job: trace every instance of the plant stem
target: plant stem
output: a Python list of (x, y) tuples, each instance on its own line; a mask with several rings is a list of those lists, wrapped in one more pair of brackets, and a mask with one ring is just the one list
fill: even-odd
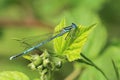
[(113, 59), (112, 62), (114, 69), (117, 79), (118, 80), (120, 80), (119, 73), (117, 66), (116, 67), (115, 63)]
[(80, 62), (85, 63), (85, 64), (93, 66), (95, 68), (102, 73), (102, 75), (107, 79), (105, 80), (109, 80), (105, 73), (101, 70), (103, 69), (101, 69), (91, 61), (91, 60), (81, 53), (81, 56), (86, 60), (80, 59), (76, 61)]

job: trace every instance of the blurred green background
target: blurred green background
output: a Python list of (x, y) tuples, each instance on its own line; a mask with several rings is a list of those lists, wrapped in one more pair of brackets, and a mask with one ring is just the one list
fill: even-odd
[[(0, 0), (0, 71), (19, 71), (24, 73), (29, 76), (32, 80), (39, 77), (37, 72), (31, 70), (27, 67), (28, 61), (22, 58), (21, 58), (11, 61), (9, 59), (10, 56), (15, 54), (19, 52), (23, 49), (19, 43), (12, 39), (16, 38), (20, 39), (25, 37), (34, 36), (51, 32), (53, 31), (55, 26), (64, 18), (66, 19), (67, 25), (69, 25), (73, 22), (79, 25), (80, 24), (86, 26), (88, 26), (94, 23), (98, 23), (95, 29), (89, 37), (89, 38), (83, 50), (83, 53), (90, 58), (95, 61), (95, 63), (103, 69), (109, 78), (111, 80), (116, 80), (116, 76), (113, 72), (113, 67), (111, 63), (112, 58), (115, 62), (119, 70), (120, 70), (120, 59), (119, 55), (120, 51), (120, 6), (120, 0), (68, 0)], [(80, 74), (76, 80), (104, 80), (104, 77), (92, 67), (88, 67)], [(56, 74), (55, 78), (58, 80), (62, 80), (72, 72), (74, 65), (72, 64), (66, 63), (60, 71), (61, 72), (55, 72), (60, 75), (58, 77)], [(81, 64), (78, 66), (81, 67)], [(84, 67), (82, 66), (81, 70)], [(67, 66), (70, 65), (69, 67)]]

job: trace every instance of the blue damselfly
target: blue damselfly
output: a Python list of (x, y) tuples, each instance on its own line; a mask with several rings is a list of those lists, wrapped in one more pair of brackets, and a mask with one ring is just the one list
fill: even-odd
[(54, 39), (63, 35), (67, 33), (69, 34), (70, 31), (76, 29), (77, 28), (76, 24), (72, 23), (71, 25), (66, 27), (61, 30), (60, 31), (59, 33), (54, 36), (47, 39), (41, 42), (34, 46), (33, 46), (30, 48), (19, 54), (11, 56), (10, 59), (11, 60), (17, 57), (21, 56), (30, 52), (34, 50), (35, 49), (36, 49), (50, 41)]

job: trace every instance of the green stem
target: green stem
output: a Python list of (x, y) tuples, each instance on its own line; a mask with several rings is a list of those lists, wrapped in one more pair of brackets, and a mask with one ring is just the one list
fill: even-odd
[(107, 79), (105, 80), (109, 80), (105, 73), (101, 70), (103, 69), (101, 69), (91, 61), (91, 60), (81, 53), (81, 56), (86, 60), (80, 59), (77, 61), (80, 62), (84, 63), (88, 65), (90, 65), (94, 67), (99, 71), (103, 74), (102, 75)]
[(119, 73), (117, 66), (116, 67), (115, 63), (113, 59), (112, 62), (114, 69), (117, 79), (118, 80), (120, 80)]

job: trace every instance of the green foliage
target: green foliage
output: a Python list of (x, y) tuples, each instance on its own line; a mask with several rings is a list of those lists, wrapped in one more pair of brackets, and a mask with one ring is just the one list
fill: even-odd
[[(116, 46), (119, 44), (115, 45), (109, 45), (105, 50), (102, 56), (100, 56), (102, 57), (98, 59), (96, 63), (102, 68), (103, 68), (104, 72), (106, 73), (109, 78), (109, 80), (117, 80), (117, 76), (115, 72), (113, 64), (111, 60), (113, 59), (115, 64), (118, 68), (119, 73), (120, 71), (120, 55), (119, 57), (120, 46)], [(105, 65), (101, 65), (101, 63), (103, 64)], [(108, 67), (109, 67), (109, 68), (108, 69)], [(112, 76), (111, 77), (111, 75), (112, 75)]]
[(101, 72), (101, 74), (107, 79), (105, 80), (110, 80), (108, 78), (102, 69), (97, 66), (94, 62), (87, 57), (81, 53), (81, 57), (82, 55), (83, 59), (76, 60), (79, 62), (84, 63), (93, 67), (100, 72)]
[(89, 36), (85, 46), (84, 47), (82, 51), (82, 53), (83, 53), (90, 57), (90, 58), (94, 58), (98, 56), (99, 54), (103, 54), (101, 53), (103, 48), (106, 44), (107, 40), (107, 32), (105, 28), (102, 24), (98, 23), (97, 26), (96, 28), (95, 26), (95, 28), (91, 33)]
[(16, 71), (3, 71), (5, 72), (1, 72), (0, 75), (0, 80), (30, 80), (26, 75), (20, 72)]
[(112, 62), (114, 69), (116, 76), (117, 80), (120, 80), (120, 78), (119, 75), (120, 77), (119, 72), (118, 67), (117, 67), (115, 62), (114, 61), (113, 59)]
[[(86, 42), (86, 41), (88, 37), (88, 36), (93, 28), (94, 28), (95, 24), (92, 25), (88, 27), (83, 26), (79, 25), (77, 29), (69, 34), (73, 34), (67, 37), (70, 37), (66, 39), (65, 40), (66, 37), (69, 33), (62, 36), (63, 37), (59, 37), (55, 39), (54, 40), (54, 46), (56, 53), (62, 55), (66, 55), (69, 61), (73, 61), (79, 59), (80, 58), (80, 54), (82, 50), (82, 48)], [(55, 28), (55, 32), (59, 31), (66, 26), (65, 24), (65, 20), (64, 20)]]
[(51, 80), (52, 78), (52, 72), (53, 72), (61, 67), (61, 60), (58, 58), (49, 54), (48, 53), (46, 50), (41, 54), (43, 55), (32, 55), (28, 57), (30, 58), (26, 57), (23, 58), (25, 58), (31, 61), (31, 62), (28, 66), (33, 70), (37, 70), (39, 72), (40, 76), (40, 80), (49, 80), (47, 79)]
[(80, 76), (78, 80), (106, 80), (104, 76), (98, 71), (94, 68), (90, 67), (89, 67), (86, 69), (85, 70), (81, 76)]
[[(118, 71), (120, 71), (120, 59), (119, 55), (120, 51), (120, 43), (119, 36), (120, 33), (119, 28), (120, 20), (119, 15), (120, 17), (120, 11), (119, 7), (120, 1), (118, 0), (117, 1), (111, 0), (82, 0), (60, 0), (62, 1), (56, 0), (50, 0), (46, 1), (40, 0), (24, 0), (26, 1), (18, 0), (0, 0), (0, 24), (2, 28), (2, 31), (0, 39), (0, 58), (1, 56), (0, 61), (1, 64), (0, 69), (1, 71), (6, 70), (20, 70), (24, 72), (29, 74), (31, 78), (36, 74), (32, 75), (31, 75), (32, 70), (31, 72), (27, 72), (26, 67), (21, 65), (26, 65), (26, 61), (22, 59), (22, 61), (21, 62), (18, 58), (18, 61), (14, 60), (17, 64), (11, 61), (11, 63), (6, 59), (8, 59), (8, 55), (11, 55), (21, 51), (18, 44), (13, 40), (10, 39), (15, 38), (19, 38), (34, 35), (32, 36), (37, 35), (40, 33), (45, 33), (45, 31), (41, 30), (37, 27), (36, 30), (34, 25), (31, 26), (34, 28), (23, 28), (27, 26), (21, 23), (23, 21), (28, 22), (34, 20), (39, 22), (39, 20), (44, 23), (48, 23), (53, 26), (54, 25), (58, 23), (64, 16), (67, 17), (67, 25), (73, 23), (71, 22), (80, 23), (86, 26), (87, 26), (92, 23), (98, 23), (97, 26), (93, 32), (88, 36), (88, 40), (84, 43), (86, 43), (82, 50), (82, 53), (86, 55), (88, 57), (92, 58), (99, 67), (103, 69), (109, 78), (111, 80), (116, 80), (116, 76), (114, 73), (113, 65), (111, 63), (111, 58), (113, 59), (115, 63), (118, 68)], [(86, 68), (84, 72), (79, 75), (79, 80), (89, 80), (95, 79), (100, 80), (104, 80), (104, 77), (97, 70), (90, 67), (88, 68), (79, 64), (81, 66), (85, 68)], [(79, 54), (74, 52), (74, 53), (70, 50), (64, 48), (62, 49), (66, 49), (62, 52), (56, 54), (61, 55), (65, 55), (69, 57), (68, 59), (73, 60), (73, 55), (77, 54), (77, 58)], [(40, 61), (41, 63), (41, 58), (37, 57), (39, 61), (33, 61), (34, 65), (36, 65), (32, 67), (36, 69), (37, 64), (42, 64), (38, 62)], [(70, 71), (64, 70), (63, 71), (60, 75), (63, 76)], [(111, 40), (115, 37), (117, 42), (109, 42), (109, 40)], [(106, 26), (100, 22), (104, 21), (106, 25)], [(59, 59), (58, 58), (55, 63), (59, 63)], [(53, 60), (51, 61), (55, 61), (56, 59), (54, 56)], [(64, 67), (68, 69), (68, 65)], [(68, 39), (71, 37), (69, 36), (66, 38)], [(17, 20), (19, 24), (17, 24), (16, 26)], [(9, 26), (12, 24), (14, 26)], [(6, 26), (4, 28), (4, 25), (8, 25)], [(15, 27), (13, 28), (8, 28), (10, 27)], [(106, 28), (107, 30), (109, 32), (106, 32)], [(100, 12), (100, 15), (97, 13)], [(74, 64), (70, 65), (72, 66), (73, 65), (74, 67)], [(3, 24), (1, 24), (2, 22), (3, 20)], [(66, 35), (63, 35), (66, 37), (67, 33)], [(22, 66), (18, 66), (18, 64), (20, 65)], [(107, 2), (106, 4), (104, 3)], [(61, 28), (65, 25), (62, 26)], [(18, 28), (19, 25), (19, 30)], [(14, 65), (11, 64), (13, 63)]]

